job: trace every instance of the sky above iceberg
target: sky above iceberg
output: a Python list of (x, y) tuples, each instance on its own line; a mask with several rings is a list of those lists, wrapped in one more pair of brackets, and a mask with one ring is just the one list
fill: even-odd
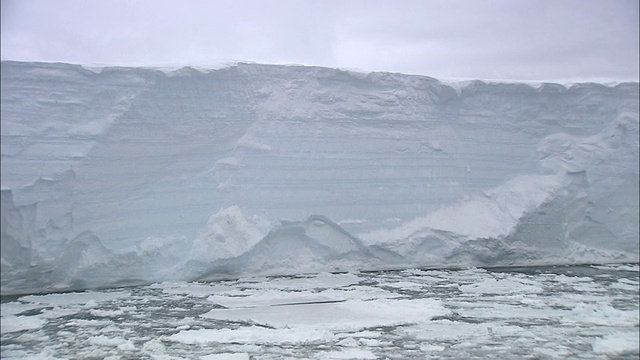
[(54, 61), (88, 64), (147, 66), (171, 66), (192, 65), (209, 67), (236, 61), (249, 61), (263, 63), (315, 65), (367, 71), (386, 71), (428, 75), (440, 78), (465, 78), (574, 81), (639, 80), (639, 35), (638, 4), (636, 0), (536, 0), (524, 1), (502, 0), (401, 0), (332, 0), (314, 1), (292, 0), (136, 0), (2, 0), (2, 34), (1, 51), (3, 60)]

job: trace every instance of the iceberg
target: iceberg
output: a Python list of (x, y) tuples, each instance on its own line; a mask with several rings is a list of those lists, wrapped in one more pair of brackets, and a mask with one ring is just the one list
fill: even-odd
[(97, 70), (71, 64), (1, 61), (1, 276), (2, 295), (99, 288), (168, 281), (201, 280), (252, 275), (421, 267), (450, 267), (639, 262), (639, 83), (607, 84), (502, 83), (481, 81), (447, 82), (424, 76), (383, 73), (362, 73), (310, 66), (286, 66), (238, 63), (212, 70), (187, 68), (164, 71), (146, 68), (108, 67)]

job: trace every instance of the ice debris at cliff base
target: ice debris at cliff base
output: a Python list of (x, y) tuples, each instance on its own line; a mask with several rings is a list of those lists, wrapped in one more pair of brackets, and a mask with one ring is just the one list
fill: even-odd
[(106, 68), (97, 74), (74, 65), (2, 62), (2, 232), (2, 294), (140, 284), (166, 280), (209, 279), (229, 276), (406, 267), (453, 267), (638, 261), (638, 95), (638, 83), (557, 85), (470, 82), (454, 87), (428, 77), (380, 73), (365, 74), (315, 67), (241, 64), (211, 71), (183, 71), (173, 74), (138, 68)]

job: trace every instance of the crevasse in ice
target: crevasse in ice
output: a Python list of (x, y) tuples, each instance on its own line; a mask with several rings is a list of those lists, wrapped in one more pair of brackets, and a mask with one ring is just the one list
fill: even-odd
[(382, 73), (360, 73), (316, 67), (239, 64), (206, 72), (187, 68), (168, 72), (139, 68), (106, 68), (91, 71), (77, 65), (10, 62), (2, 62), (1, 144), (2, 148), (2, 294), (103, 287), (171, 280), (194, 280), (243, 275), (386, 268), (524, 265), (638, 261), (638, 83), (565, 85), (482, 82), (445, 83), (429, 77)]

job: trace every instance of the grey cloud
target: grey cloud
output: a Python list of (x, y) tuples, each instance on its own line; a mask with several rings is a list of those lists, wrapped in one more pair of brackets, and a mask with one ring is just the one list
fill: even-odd
[(501, 0), (450, 0), (446, 1), (404, 0), (334, 0), (314, 1), (292, 0), (193, 0), (189, 1), (69, 0), (2, 0), (2, 58), (9, 59), (125, 64), (201, 63), (209, 61), (234, 59), (260, 62), (297, 63), (369, 70), (393, 71), (431, 75), (488, 78), (543, 79), (613, 77), (638, 80), (638, 6), (636, 1), (622, 0), (547, 0), (525, 1)]

